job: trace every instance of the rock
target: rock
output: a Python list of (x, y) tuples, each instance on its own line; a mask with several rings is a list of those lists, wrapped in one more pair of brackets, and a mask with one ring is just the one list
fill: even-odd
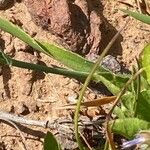
[(4, 9), (13, 5), (14, 4), (14, 0), (0, 0), (0, 9)]
[(99, 45), (101, 38), (100, 26), (102, 21), (101, 20), (100, 16), (96, 11), (93, 5), (93, 1), (79, 0), (70, 1), (66, 0), (41, 0), (43, 1), (35, 0), (25, 0), (24, 2), (28, 9), (34, 22), (41, 26), (44, 29), (49, 30), (49, 31), (57, 36), (62, 39), (62, 43), (67, 43), (70, 49), (81, 54), (86, 54), (90, 52), (91, 50), (96, 53), (97, 53)]
[[(104, 66), (104, 68), (109, 70), (115, 73), (117, 73), (121, 71), (121, 66), (114, 56), (110, 55), (105, 56), (102, 60), (102, 61), (100, 65), (102, 65), (103, 68)], [(98, 55), (93, 53), (93, 54), (88, 55), (87, 59), (95, 63), (97, 60), (99, 56)]]
[(15, 51), (19, 52), (17, 51), (25, 51), (27, 48), (27, 44), (20, 40), (21, 39), (15, 38), (13, 42), (14, 42), (14, 45)]
[(14, 48), (13, 40), (13, 36), (11, 34), (7, 33), (6, 33), (1, 36), (3, 37), (1, 37), (4, 42), (4, 46), (3, 50), (4, 48), (4, 53), (5, 53), (10, 56), (13, 56), (15, 51)]
[(116, 59), (114, 59), (116, 58), (111, 55), (107, 55), (107, 56), (103, 58), (101, 65), (107, 69), (115, 73), (120, 72), (121, 71), (121, 67), (119, 63)]

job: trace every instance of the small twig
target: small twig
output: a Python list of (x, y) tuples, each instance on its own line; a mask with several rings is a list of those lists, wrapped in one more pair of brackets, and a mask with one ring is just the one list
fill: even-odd
[[(5, 121), (9, 123), (16, 128), (16, 129), (19, 133), (22, 139), (23, 147), (24, 150), (28, 150), (27, 149), (26, 147), (27, 147), (25, 143), (25, 138), (20, 130), (16, 124), (10, 120), (6, 119), (2, 117), (0, 117), (0, 121), (1, 120)], [(18, 143), (19, 145), (19, 142)]]
[(82, 138), (86, 144), (89, 150), (92, 150), (92, 147), (91, 147), (86, 139), (83, 134), (79, 131), (79, 133)]
[(4, 118), (4, 119), (12, 121), (18, 123), (29, 125), (40, 126), (46, 128), (47, 126), (47, 121), (38, 121), (34, 120), (26, 119), (22, 117), (16, 116), (12, 114), (8, 114), (10, 113), (0, 111), (0, 118)]
[(127, 88), (131, 83), (131, 82), (137, 78), (144, 70), (144, 68), (141, 68), (137, 73), (130, 78), (121, 90), (118, 95), (114, 103), (113, 104), (113, 105), (109, 111), (106, 117), (106, 135), (109, 143), (111, 147), (111, 150), (115, 150), (115, 148), (112, 136), (111, 130), (109, 126), (109, 122), (111, 119), (111, 115), (114, 109), (117, 105), (120, 100), (121, 97), (125, 92)]
[[(33, 120), (22, 117), (16, 116), (16, 115), (1, 111), (0, 112), (0, 118), (1, 118), (14, 122), (21, 124), (29, 125), (33, 126), (37, 126), (40, 127), (53, 129), (58, 128), (58, 125), (67, 124), (69, 125), (70, 123), (72, 126), (73, 122), (73, 121), (69, 119), (65, 119), (61, 120), (56, 119), (51, 121), (41, 121)], [(78, 125), (81, 126), (90, 126), (102, 124), (102, 121), (100, 120), (96, 120), (98, 121), (84, 121), (78, 122)]]

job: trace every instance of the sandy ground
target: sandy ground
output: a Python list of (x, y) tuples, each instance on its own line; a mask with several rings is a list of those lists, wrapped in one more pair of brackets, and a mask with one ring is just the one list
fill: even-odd
[[(78, 81), (62, 76), (50, 74), (38, 73), (33, 71), (16, 68), (14, 67), (2, 66), (2, 69), (0, 79), (1, 84), (0, 85), (0, 111), (10, 112), (22, 116), (32, 119), (41, 120), (50, 120), (61, 117), (65, 116), (69, 116), (69, 112), (66, 110), (57, 110), (56, 108), (65, 104), (69, 101), (73, 100), (78, 97), (78, 95), (81, 85)], [(143, 48), (150, 40), (150, 31), (149, 26), (142, 23), (131, 18), (125, 29), (121, 34), (118, 40), (115, 45), (111, 49), (110, 54), (116, 57), (123, 66), (128, 69), (131, 69), (131, 67), (135, 62), (135, 57), (139, 58), (138, 57)], [(62, 66), (62, 65), (54, 60), (43, 54), (35, 52), (29, 47), (25, 44), (16, 38), (0, 30), (0, 42), (5, 53), (16, 59), (24, 61), (31, 62), (37, 64), (45, 64), (49, 66), (53, 65)], [(109, 42), (111, 37), (116, 33), (118, 29), (124, 25), (128, 18), (125, 14), (115, 9), (118, 8), (125, 8), (128, 6), (115, 2), (110, 2), (108, 3), (104, 0), (102, 2), (102, 9), (100, 14), (103, 19), (103, 23), (100, 28), (101, 33), (101, 37), (100, 52)], [(34, 23), (26, 7), (23, 2), (19, 3), (15, 3), (15, 5), (5, 11), (1, 10), (0, 12), (0, 16), (8, 19), (18, 25), (31, 35), (38, 39), (49, 41), (54, 41), (58, 38), (37, 26)], [(1, 122), (0, 125), (0, 149), (15, 150), (19, 150), (21, 145), (21, 139), (17, 130), (8, 125)], [(42, 144), (43, 138), (46, 132), (46, 129), (36, 127), (32, 127), (32, 128), (28, 126), (28, 128), (22, 127), (23, 133), (26, 139), (27, 148), (33, 150), (38, 149), (42, 149)], [(101, 95), (94, 91), (89, 89), (85, 95), (85, 100), (91, 100), (101, 96)]]

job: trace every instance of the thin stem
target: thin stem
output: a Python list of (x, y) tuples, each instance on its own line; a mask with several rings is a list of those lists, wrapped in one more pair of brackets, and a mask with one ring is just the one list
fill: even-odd
[(124, 28), (127, 25), (125, 24), (117, 33), (110, 42), (99, 57), (97, 61), (93, 67), (87, 78), (86, 77), (85, 83), (84, 83), (80, 92), (79, 98), (77, 104), (74, 118), (75, 126), (75, 136), (80, 150), (83, 150), (83, 148), (80, 138), (78, 126), (79, 113), (80, 109), (81, 103), (82, 102), (85, 91), (90, 81), (91, 80), (94, 73), (99, 65), (103, 58), (107, 53), (116, 40), (120, 34), (120, 33)]
[(39, 121), (23, 118), (25, 117), (20, 117), (6, 112), (0, 111), (0, 118), (7, 119), (5, 120), (10, 120), (10, 121), (22, 124), (30, 125), (44, 127), (45, 129), (48, 125), (47, 126), (48, 122), (49, 121)]
[(111, 150), (115, 150), (115, 147), (113, 142), (111, 130), (109, 126), (109, 122), (111, 119), (111, 115), (114, 109), (117, 105), (120, 99), (125, 92), (127, 88), (132, 82), (134, 80), (144, 71), (144, 68), (141, 68), (137, 73), (130, 78), (121, 90), (118, 95), (116, 99), (113, 104), (113, 105), (109, 111), (106, 117), (106, 135), (109, 143), (111, 147)]
[(1, 48), (0, 50), (0, 55), (1, 53), (2, 57), (0, 57), (0, 63), (8, 65), (17, 67), (22, 68), (29, 69), (41, 72), (50, 73), (62, 75), (66, 76), (71, 77), (82, 80), (86, 78), (88, 75), (88, 73), (71, 70), (69, 70), (65, 68), (53, 67), (49, 67), (41, 65), (29, 63), (21, 61), (16, 60), (11, 58), (5, 54), (4, 56), (4, 52), (3, 54)]

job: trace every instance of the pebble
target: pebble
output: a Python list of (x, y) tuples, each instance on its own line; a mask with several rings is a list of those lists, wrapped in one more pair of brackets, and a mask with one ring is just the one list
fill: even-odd
[(107, 55), (107, 56), (103, 58), (101, 65), (107, 69), (115, 73), (116, 73), (121, 71), (121, 67), (119, 63), (115, 58), (115, 57), (111, 55)]
[(75, 92), (71, 93), (70, 92), (67, 98), (67, 102), (72, 103), (76, 103), (78, 96), (79, 95)]
[[(101, 65), (105, 68), (115, 73), (117, 73), (121, 71), (121, 67), (119, 63), (114, 56), (110, 55), (105, 56), (102, 60)], [(98, 57), (98, 55), (96, 54), (91, 54), (86, 58), (89, 60), (95, 63), (97, 61)]]

